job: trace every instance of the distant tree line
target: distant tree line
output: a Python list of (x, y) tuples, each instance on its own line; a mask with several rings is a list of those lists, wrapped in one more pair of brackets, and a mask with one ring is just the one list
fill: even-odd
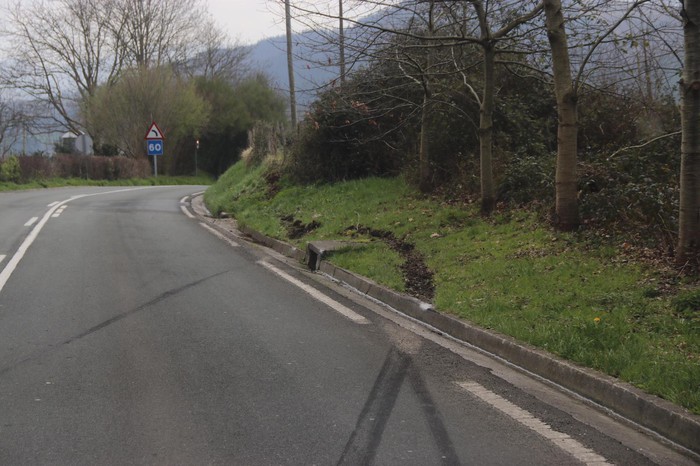
[[(30, 3), (17, 1), (2, 10), (5, 20), (0, 36), (6, 58), (0, 72), (0, 88), (7, 91), (0, 98), (0, 125), (3, 135), (17, 134), (11, 130), (20, 124), (34, 132), (65, 130), (78, 134), (85, 132), (92, 136), (96, 154), (137, 158), (145, 156), (144, 134), (152, 121), (157, 121), (166, 135), (165, 154), (159, 167), (171, 174), (194, 172), (195, 140), (200, 139), (202, 169), (218, 175), (229, 166), (247, 143), (246, 134), (256, 119), (284, 120), (284, 107), (264, 75), (249, 69), (246, 64), (247, 48), (231, 42), (215, 24), (202, 0), (41, 0)], [(8, 113), (7, 106), (12, 102), (26, 102), (21, 120)]]

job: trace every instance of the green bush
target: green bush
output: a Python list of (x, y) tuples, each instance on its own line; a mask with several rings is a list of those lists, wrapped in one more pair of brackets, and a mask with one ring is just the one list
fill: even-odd
[(555, 171), (555, 156), (546, 157), (525, 155), (513, 157), (506, 166), (504, 174), (498, 189), (498, 200), (520, 205), (524, 205), (535, 201), (552, 201), (555, 193), (554, 181)]
[(0, 165), (0, 181), (9, 182), (19, 183), (21, 176), (21, 172), (20, 163), (17, 157), (12, 156), (4, 161)]

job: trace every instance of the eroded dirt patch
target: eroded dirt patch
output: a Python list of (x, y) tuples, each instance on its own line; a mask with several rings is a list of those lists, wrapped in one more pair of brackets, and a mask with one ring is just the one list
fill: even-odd
[(315, 220), (307, 224), (305, 224), (291, 215), (287, 215), (280, 218), (281, 221), (285, 224), (287, 231), (287, 237), (290, 239), (298, 239), (313, 231), (321, 226), (321, 224)]
[(433, 299), (435, 292), (435, 288), (433, 280), (434, 274), (425, 263), (423, 255), (419, 252), (415, 250), (415, 245), (397, 238), (391, 231), (373, 229), (362, 226), (351, 226), (346, 228), (346, 232), (359, 235), (365, 235), (382, 240), (401, 256), (404, 262), (401, 266), (407, 293), (417, 298), (428, 301)]

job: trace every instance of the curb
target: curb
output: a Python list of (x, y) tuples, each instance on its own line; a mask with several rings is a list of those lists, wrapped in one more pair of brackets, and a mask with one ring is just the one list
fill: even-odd
[(573, 364), (544, 351), (516, 341), (510, 337), (480, 328), (451, 316), (437, 312), (433, 307), (412, 297), (385, 288), (365, 278), (322, 260), (320, 271), (395, 309), (448, 335), (504, 359), (517, 366), (557, 384), (614, 412), (650, 430), (695, 453), (700, 453), (700, 417), (670, 402), (646, 393), (631, 385), (599, 372)]
[[(636, 387), (594, 370), (576, 365), (537, 348), (519, 342), (509, 337), (476, 326), (448, 315), (437, 312), (432, 305), (407, 295), (391, 290), (368, 279), (331, 264), (324, 260), (320, 260), (318, 270), (335, 280), (346, 284), (364, 294), (389, 306), (395, 310), (431, 326), (448, 335), (499, 357), (525, 370), (561, 386), (637, 424), (658, 434), (695, 454), (700, 456), (700, 417), (670, 402), (644, 392)], [(305, 263), (307, 253), (285, 242), (274, 239), (246, 226), (238, 226), (239, 231), (253, 240), (299, 262)]]

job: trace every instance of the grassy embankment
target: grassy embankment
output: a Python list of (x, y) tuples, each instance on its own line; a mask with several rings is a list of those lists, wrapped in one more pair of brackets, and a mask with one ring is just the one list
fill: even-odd
[[(204, 196), (211, 212), (229, 211), (241, 222), (268, 235), (303, 246), (313, 239), (349, 239), (348, 227), (361, 226), (390, 231), (397, 237), (414, 244), (434, 274), (435, 292), (434, 305), (440, 310), (547, 350), (579, 364), (603, 371), (700, 414), (700, 291), (697, 286), (634, 259), (628, 246), (611, 241), (601, 244), (574, 234), (557, 233), (528, 211), (503, 211), (486, 220), (479, 217), (477, 206), (453, 206), (415, 194), (401, 179), (371, 179), (319, 186), (295, 186), (282, 183), (280, 191), (272, 196), (262, 168), (248, 169), (241, 162), (229, 170)], [(362, 248), (338, 252), (329, 257), (332, 262), (398, 290), (405, 290), (400, 267), (403, 259), (383, 241), (356, 234), (353, 239), (365, 242)], [(285, 222), (280, 218), (290, 215), (306, 224), (316, 220), (321, 226), (299, 239), (289, 241)]]
[(139, 178), (120, 180), (95, 180), (79, 178), (60, 178), (40, 180), (34, 180), (24, 183), (0, 182), (0, 191), (9, 191), (46, 188), (88, 186), (145, 186), (168, 185), (210, 185), (214, 181), (209, 177), (205, 176), (193, 177), (184, 177), (160, 176), (159, 177)]

